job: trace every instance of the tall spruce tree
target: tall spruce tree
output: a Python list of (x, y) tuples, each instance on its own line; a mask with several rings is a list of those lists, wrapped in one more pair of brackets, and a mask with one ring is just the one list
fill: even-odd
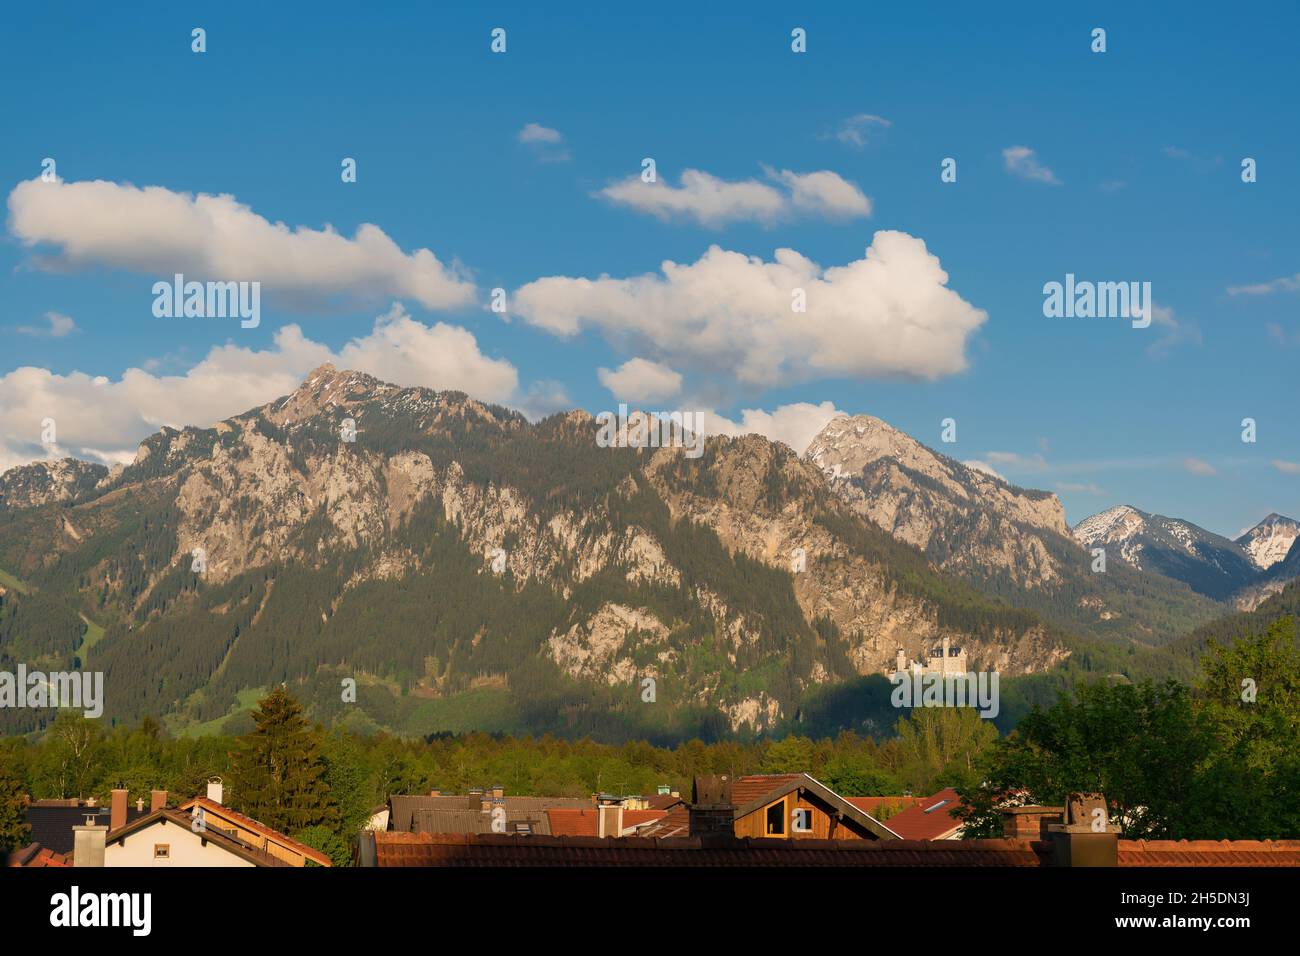
[(334, 826), (339, 813), (327, 787), (319, 737), (304, 719), (302, 705), (281, 685), (263, 699), (254, 713), (255, 730), (239, 739), (239, 749), (235, 755), (231, 800), (235, 808), (273, 828), (291, 834), (316, 825)]

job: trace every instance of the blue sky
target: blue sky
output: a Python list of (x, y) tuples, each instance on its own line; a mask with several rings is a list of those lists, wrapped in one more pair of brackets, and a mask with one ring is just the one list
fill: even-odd
[[(115, 458), (172, 415), (210, 420), (240, 410), (222, 405), (292, 379), (305, 356), (350, 354), (385, 371), (388, 354), (429, 348), (448, 358), (395, 360), (391, 377), (458, 387), (538, 413), (559, 405), (605, 410), (619, 401), (598, 373), (637, 358), (682, 375), (681, 391), (642, 404), (707, 408), (740, 423), (745, 409), (820, 406), (877, 416), (954, 457), (985, 462), (1016, 483), (1058, 492), (1071, 522), (1118, 503), (1179, 517), (1232, 536), (1273, 510), (1300, 518), (1300, 424), (1296, 424), (1300, 259), (1295, 5), (1254, 5), (1249, 16), (1212, 4), (999, 4), (997, 10), (869, 10), (860, 5), (747, 4), (716, 13), (697, 4), (549, 16), (523, 5), (371, 7), (226, 3), (181, 10), (175, 4), (17, 8), (0, 38), (0, 183), (11, 203), (0, 254), (0, 467), (43, 455), (38, 432), (46, 406), (59, 422), (61, 451)], [(954, 339), (965, 369), (892, 354), (895, 325), (856, 326), (851, 293), (822, 322), (823, 352), (769, 377), (740, 374), (737, 357), (756, 356), (743, 341), (700, 345), (619, 327), (621, 316), (581, 317), (576, 335), (560, 335), (536, 315), (488, 311), (491, 288), (516, 292), (548, 277), (659, 276), (662, 262), (695, 263), (712, 247), (769, 262), (785, 247), (828, 270), (859, 261), (879, 230), (906, 233), (936, 257), (959, 304), (953, 323), (981, 309), (987, 317)], [(156, 319), (150, 286), (167, 277), (175, 234), (141, 216), (119, 241), (111, 201), (89, 223), (73, 193), (15, 226), (14, 189), (40, 176), (42, 158), (54, 157), (63, 185), (94, 181), (187, 194), (227, 194), (262, 219), (317, 231), (329, 224), (350, 241), (362, 224), (374, 224), (407, 258), (426, 248), (469, 293), (464, 303), (430, 307), (381, 274), (312, 300), (312, 264), (296, 286), (268, 263), (261, 316), (256, 330), (225, 319)], [(663, 218), (599, 192), (638, 173), (647, 155), (671, 189), (688, 169), (779, 198), (782, 210), (708, 223), (684, 213)], [(1141, 331), (1118, 319), (1045, 319), (1042, 286), (1069, 273), (1097, 281), (1150, 280), (1162, 320)], [(830, 171), (869, 198), (870, 215), (797, 209), (780, 175)], [(759, 339), (799, 316), (733, 315), (725, 295), (693, 320), (668, 300), (670, 319), (732, 333), (752, 321)], [(528, 123), (556, 132), (559, 142), (520, 142)], [(306, 342), (288, 359), (282, 330), (292, 324)], [(1035, 165), (1010, 166), (1004, 150), (1028, 147)], [(958, 443), (940, 443), (940, 421), (958, 419)], [(489, 52), (492, 28), (507, 29), (507, 53)], [(939, 181), (942, 158), (957, 159), (957, 183)], [(357, 182), (340, 182), (341, 158), (357, 159)], [(1258, 182), (1241, 182), (1241, 158), (1257, 159)], [(1242, 418), (1258, 420), (1258, 442), (1241, 442)], [(790, 51), (792, 28), (807, 29), (807, 53)], [(886, 280), (885, 299), (915, 280), (897, 273)], [(1107, 52), (1090, 52), (1092, 28), (1107, 29)], [(191, 28), (207, 30), (207, 53), (191, 52)], [(88, 251), (69, 253), (88, 230)]]

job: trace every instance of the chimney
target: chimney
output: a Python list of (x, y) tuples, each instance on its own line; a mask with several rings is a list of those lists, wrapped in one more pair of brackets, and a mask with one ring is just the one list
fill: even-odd
[[(216, 777), (208, 781), (207, 786), (207, 799), (217, 804), (222, 804), (223, 798), (223, 783), (220, 777)], [(163, 796), (165, 802), (165, 790)]]
[(73, 867), (104, 867), (107, 827), (86, 825), (73, 827), (74, 835), (74, 848)]
[(597, 808), (598, 828), (598, 836), (602, 838), (611, 837), (621, 837), (623, 830), (623, 805), (621, 800), (605, 797), (601, 797)]
[[(150, 812), (154, 812), (163, 808), (166, 806), (168, 792), (165, 790), (151, 790)], [(211, 785), (209, 785), (209, 793), (211, 789)]]
[(500, 800), (504, 799), (504, 788), (500, 786), (494, 786), (491, 791), (492, 797), (496, 800)]
[(115, 831), (125, 826), (126, 822), (128, 805), (128, 790), (120, 788), (116, 788), (111, 791), (110, 831)]
[(136, 807), (137, 813), (142, 813), (144, 804), (143, 798), (138, 797), (136, 803)]
[(1060, 867), (1116, 867), (1118, 863), (1118, 838), (1120, 827), (1111, 822), (1108, 805), (1101, 793), (1072, 793), (1067, 795), (1064, 811), (1065, 823), (1049, 824), (1047, 828), (1054, 852), (1054, 865)]
[(435, 797), (441, 796), (441, 789), (431, 789), (428, 796)]
[(688, 807), (689, 823), (689, 835), (714, 843), (734, 840), (734, 806), (732, 802), (730, 777), (725, 775), (696, 776), (694, 783), (693, 798)]
[(1001, 810), (1003, 825), (1004, 837), (1008, 839), (1037, 841), (1049, 839), (1048, 825), (1063, 823), (1063, 807), (1055, 807), (1031, 805), (1006, 807)]

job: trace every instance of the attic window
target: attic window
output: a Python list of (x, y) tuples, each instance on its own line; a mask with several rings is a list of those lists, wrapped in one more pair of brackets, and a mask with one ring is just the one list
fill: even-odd
[(766, 815), (766, 835), (785, 835), (785, 802), (781, 801), (767, 808)]
[(154, 859), (157, 860), (170, 858), (170, 844), (154, 844)]

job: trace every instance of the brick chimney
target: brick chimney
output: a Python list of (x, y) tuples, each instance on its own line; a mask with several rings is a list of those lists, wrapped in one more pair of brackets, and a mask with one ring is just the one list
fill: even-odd
[(73, 827), (74, 836), (73, 867), (104, 867), (107, 828), (103, 826), (84, 825)]
[(504, 788), (500, 786), (494, 786), (491, 791), (492, 797), (496, 800), (500, 800), (504, 799)]
[(1049, 839), (1047, 827), (1053, 824), (1063, 823), (1063, 808), (1033, 805), (1006, 807), (1001, 812), (1002, 816), (1004, 837), (1010, 839), (1039, 841)]
[(732, 800), (730, 777), (725, 775), (695, 776), (692, 799), (688, 806), (689, 835), (713, 843), (735, 840), (734, 819), (735, 807)]
[(168, 792), (165, 790), (151, 790), (150, 812), (154, 812), (163, 808), (166, 806)]
[(111, 793), (110, 818), (109, 831), (115, 831), (125, 826), (127, 817), (128, 803), (128, 790), (121, 788), (114, 788)]

